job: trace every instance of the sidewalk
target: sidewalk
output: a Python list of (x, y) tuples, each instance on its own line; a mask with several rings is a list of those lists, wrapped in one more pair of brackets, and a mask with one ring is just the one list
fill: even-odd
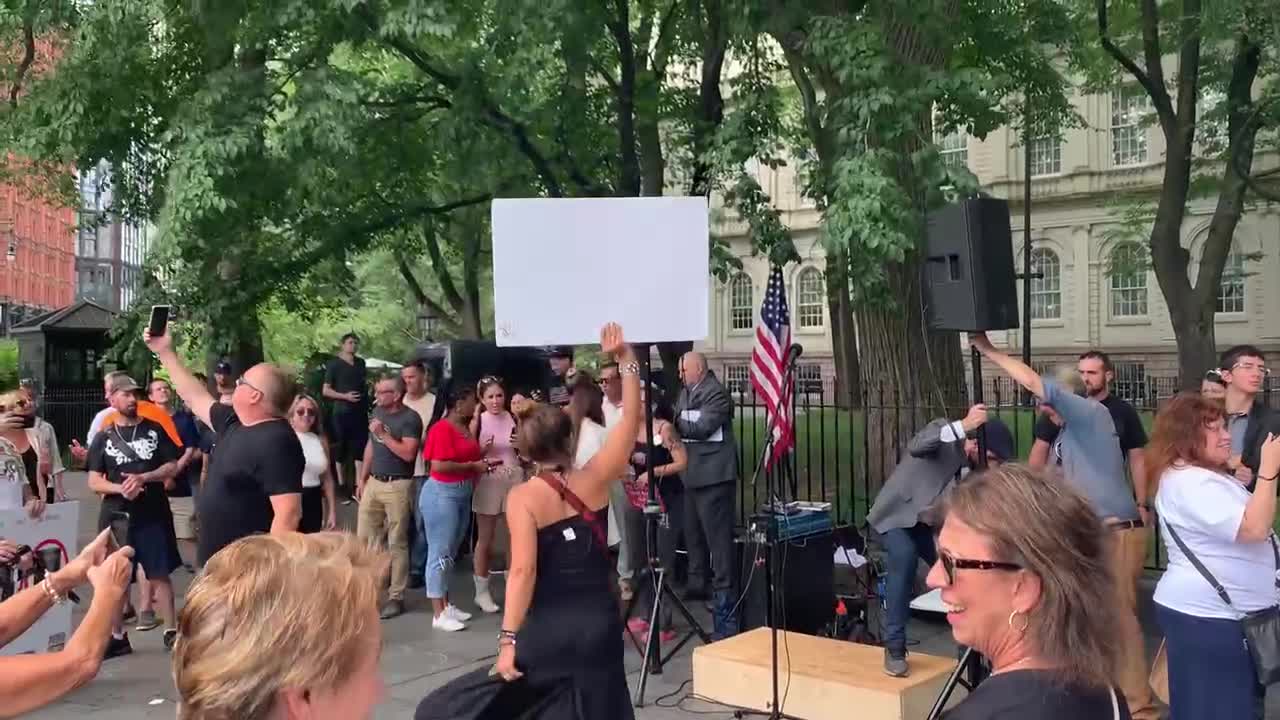
[[(412, 718), (415, 707), (426, 694), (455, 677), (491, 663), (501, 614), (482, 616), (472, 605), (469, 595), (460, 598), (459, 605), (477, 615), (464, 633), (441, 633), (431, 631), (426, 599), (414, 591), (407, 599), (408, 613), (384, 624), (383, 674), (388, 687), (387, 699), (374, 716), (379, 720)], [(105, 662), (97, 679), (60, 702), (26, 717), (41, 720), (134, 720), (140, 718), (173, 718), (176, 712), (169, 660), (158, 630), (146, 633), (130, 632), (135, 654)], [(666, 720), (688, 715), (671, 705), (691, 692), (691, 685), (682, 686), (691, 676), (691, 655), (693, 642), (668, 664), (662, 676), (651, 676), (646, 694), (647, 706), (636, 711), (639, 720)], [(916, 617), (909, 629), (913, 652), (953, 657), (956, 650), (945, 621)], [(1142, 618), (1147, 637), (1149, 655), (1154, 653), (1158, 640), (1150, 599), (1155, 578), (1148, 578), (1142, 596)], [(92, 538), (97, 515), (97, 500), (91, 498), (81, 504), (81, 543)], [(732, 718), (732, 711), (718, 712), (717, 706), (690, 699), (681, 703), (684, 709), (704, 713), (707, 718)], [(83, 473), (68, 473), (67, 488), (72, 497), (89, 498)], [(638, 683), (640, 656), (628, 645), (626, 663), (633, 694)], [(180, 569), (175, 575), (175, 588), (182, 594), (192, 576)], [(348, 527), (354, 527), (355, 506), (343, 506), (342, 522)], [(470, 588), (468, 572), (462, 571), (455, 587)], [(1280, 717), (1280, 703), (1269, 702), (1268, 717)], [(710, 627), (710, 617), (702, 612), (705, 627)], [(660, 698), (662, 707), (653, 704)]]

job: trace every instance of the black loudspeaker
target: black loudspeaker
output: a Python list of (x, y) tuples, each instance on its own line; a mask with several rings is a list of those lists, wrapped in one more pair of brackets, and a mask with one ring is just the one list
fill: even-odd
[[(775, 600), (775, 615), (779, 620), (778, 628), (817, 636), (830, 622), (834, 616), (836, 601), (834, 591), (834, 548), (832, 535), (830, 531), (776, 543), (772, 559), (778, 584), (778, 596)], [(741, 549), (743, 594), (739, 617), (742, 632), (767, 625), (766, 584), (764, 561), (766, 547), (752, 540), (737, 545)]]
[(972, 332), (1019, 328), (1018, 307), (1008, 202), (992, 198), (976, 198), (953, 203), (928, 215), (925, 272), (924, 281), (928, 299), (929, 326), (934, 329)]

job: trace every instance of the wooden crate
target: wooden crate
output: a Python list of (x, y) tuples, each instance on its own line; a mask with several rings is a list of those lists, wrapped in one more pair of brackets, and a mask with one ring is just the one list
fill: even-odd
[[(855, 716), (862, 720), (924, 720), (956, 664), (955, 659), (912, 653), (908, 657), (911, 672), (908, 678), (891, 678), (883, 672), (883, 648), (782, 631), (778, 632), (779, 697), (783, 714), (806, 720), (845, 720)], [(695, 695), (731, 705), (768, 712), (772, 698), (770, 629), (762, 627), (719, 642), (696, 648), (693, 654), (693, 685)], [(952, 695), (952, 704), (965, 695), (962, 688)]]

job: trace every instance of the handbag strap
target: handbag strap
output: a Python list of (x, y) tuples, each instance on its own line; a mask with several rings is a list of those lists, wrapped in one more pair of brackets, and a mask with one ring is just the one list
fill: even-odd
[[(1234, 609), (1229, 595), (1223, 586), (1181, 539), (1167, 519), (1161, 518), (1161, 521), (1171, 537), (1188, 560), (1209, 583), (1224, 602)], [(1268, 538), (1272, 549), (1277, 572), (1274, 577), (1275, 587), (1280, 591), (1280, 547), (1277, 543), (1274, 531)]]
[(1121, 720), (1121, 714), (1119, 708), (1119, 702), (1117, 692), (1114, 686), (1111, 689), (1111, 702), (1113, 710), (1113, 720)]
[(596, 538), (600, 543), (603, 551), (607, 554), (608, 550), (607, 535), (596, 520), (596, 511), (590, 510), (586, 505), (564, 482), (557, 474), (539, 473), (538, 477), (558, 493), (562, 500), (574, 510), (587, 522)]

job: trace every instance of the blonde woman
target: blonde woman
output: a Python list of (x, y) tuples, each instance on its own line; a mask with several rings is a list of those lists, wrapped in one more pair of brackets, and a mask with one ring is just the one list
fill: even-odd
[(213, 556), (191, 588), (180, 616), (178, 641), (173, 655), (173, 674), (179, 698), (179, 720), (368, 720), (386, 692), (378, 665), (383, 641), (378, 602), (388, 567), (387, 555), (348, 533), (324, 532), (313, 534), (255, 535), (236, 541)]
[(942, 720), (990, 720), (994, 718), (1036, 718), (1040, 720), (1130, 720), (1128, 704), (1114, 685), (1121, 667), (1123, 648), (1115, 642), (1117, 620), (1108, 599), (1120, 595), (1107, 561), (1107, 547), (1100, 523), (1086, 498), (1064, 483), (1021, 465), (1007, 464), (969, 475), (945, 500), (945, 520), (937, 539), (937, 558), (928, 575), (928, 586), (940, 590), (955, 641), (982, 653), (992, 664), (992, 675), (945, 715)]
[(302, 447), (305, 460), (302, 482), (302, 515), (298, 530), (304, 534), (336, 529), (336, 490), (330, 467), (330, 446), (323, 430), (324, 425), (319, 404), (309, 395), (300, 395), (295, 400), (289, 414), (289, 419)]
[(39, 468), (46, 453), (42, 451), (38, 434), (34, 427), (34, 408), (20, 391), (10, 391), (0, 394), (0, 509), (12, 509), (25, 508), (31, 517), (38, 517), (43, 513), (46, 490)]

